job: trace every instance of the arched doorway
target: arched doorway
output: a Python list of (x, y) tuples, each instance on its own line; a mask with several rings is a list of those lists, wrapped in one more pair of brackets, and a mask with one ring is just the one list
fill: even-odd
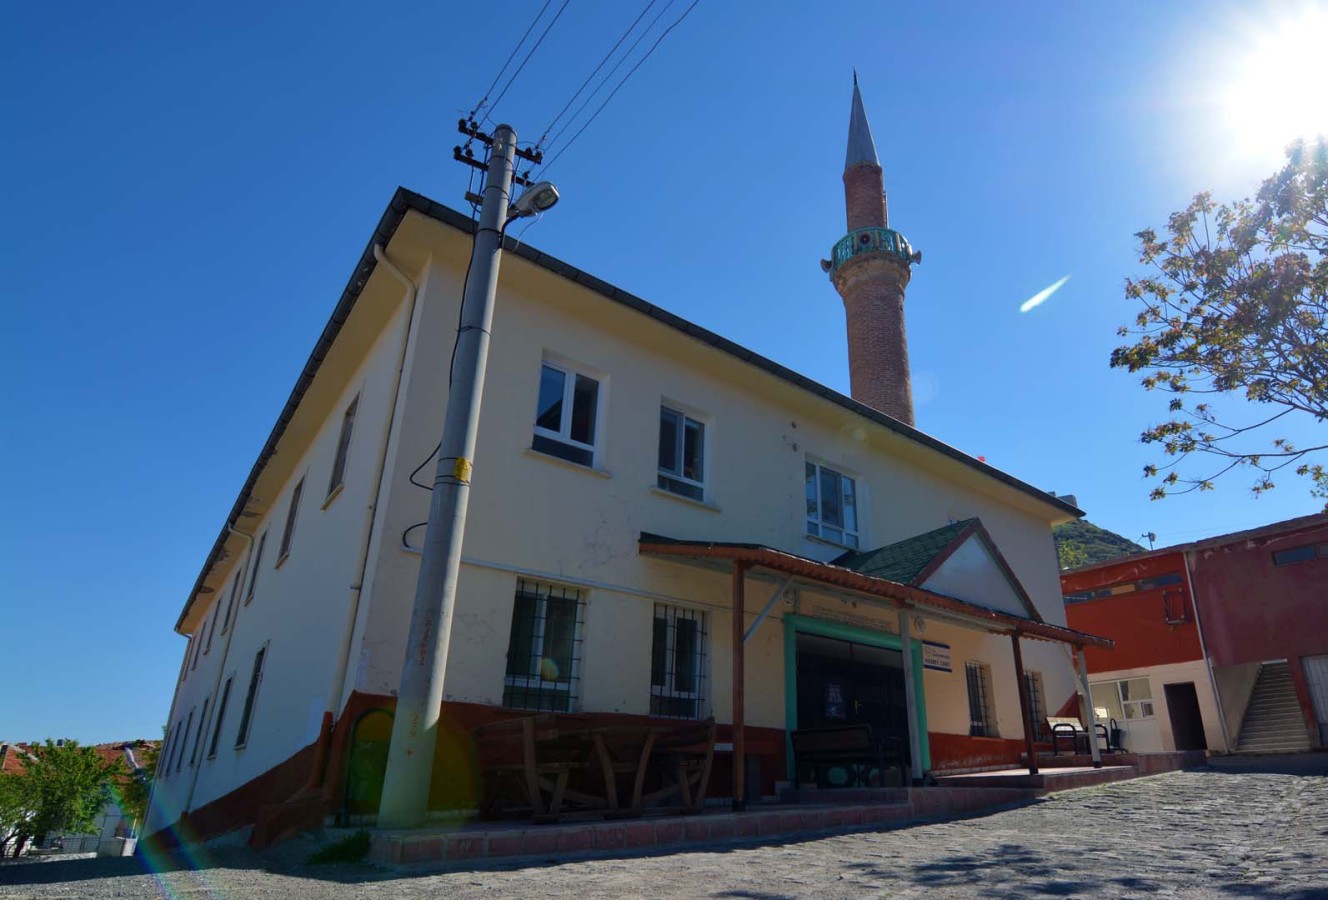
[(340, 819), (343, 826), (363, 822), (364, 817), (377, 815), (381, 798), (393, 723), (393, 712), (387, 709), (377, 708), (363, 713), (354, 723), (350, 737), (345, 784)]

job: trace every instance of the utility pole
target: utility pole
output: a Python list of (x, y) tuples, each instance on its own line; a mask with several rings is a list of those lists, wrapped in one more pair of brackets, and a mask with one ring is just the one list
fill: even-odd
[[(509, 199), (513, 182), (528, 184), (526, 178), (514, 177), (514, 157), (540, 162), (538, 154), (517, 150), (515, 132), (509, 125), (499, 125), (491, 138), (480, 132), (476, 123), (463, 120), (458, 129), (491, 147), (479, 224), (475, 236), (449, 395), (402, 672), (379, 813), (380, 828), (417, 827), (425, 822), (457, 591), (469, 494), (503, 239), (503, 229), (509, 218)], [(479, 169), (485, 165), (457, 147), (454, 157)]]

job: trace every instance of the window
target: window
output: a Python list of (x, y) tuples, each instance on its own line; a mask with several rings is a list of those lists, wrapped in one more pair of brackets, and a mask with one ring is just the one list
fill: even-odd
[(503, 706), (514, 708), (567, 712), (572, 709), (579, 674), (582, 618), (584, 605), (581, 590), (524, 579), (518, 579), (508, 651)]
[(1275, 566), (1282, 566), (1322, 558), (1328, 559), (1328, 543), (1314, 545), (1308, 545), (1276, 551), (1272, 555)]
[(658, 486), (662, 489), (699, 501), (704, 499), (704, 484), (705, 424), (667, 406), (661, 406), (658, 466)]
[(970, 710), (970, 736), (989, 737), (997, 737), (996, 723), (992, 708), (992, 692), (990, 666), (982, 663), (966, 662), (967, 686)]
[(265, 532), (260, 538), (254, 559), (245, 601), (246, 605), (251, 602), (254, 596), (261, 562), (264, 550), (267, 533)]
[(1169, 586), (1180, 584), (1183, 579), (1181, 573), (1169, 573), (1160, 576), (1128, 582), (1122, 582), (1100, 588), (1065, 595), (1063, 599), (1067, 602), (1076, 602), (1114, 596), (1141, 591), (1150, 591)]
[(197, 760), (202, 741), (204, 738), (206, 721), (211, 697), (205, 699), (195, 735), (195, 739), (193, 749), (190, 755), (189, 763), (190, 767), (194, 766)]
[(190, 669), (192, 671), (196, 669), (197, 664), (203, 642), (204, 633), (204, 629), (201, 625), (199, 629), (195, 634), (191, 635), (190, 641), (193, 647), (193, 654)]
[(336, 453), (327, 491), (329, 498), (343, 483), (348, 457), (348, 452), (358, 406), (358, 395), (351, 402), (344, 413)]
[(585, 375), (544, 362), (542, 367), (532, 449), (581, 465), (593, 466), (594, 461), (599, 399), (599, 381)]
[(175, 742), (178, 736), (181, 723), (177, 722), (174, 729), (170, 730), (164, 743), (160, 757), (160, 762), (163, 763), (160, 774), (162, 778), (166, 778), (169, 774), (171, 770), (171, 755), (175, 746)]
[(238, 568), (232, 583), (227, 608), (222, 624), (222, 634), (224, 635), (228, 630), (232, 622), (232, 615), (235, 607), (235, 603), (239, 590), (242, 579), (242, 573)]
[(283, 532), (279, 552), (278, 563), (289, 555), (298, 509), (298, 505), (302, 494), (303, 484), (303, 478), (294, 488)]
[(203, 651), (204, 655), (209, 654), (212, 644), (213, 637), (215, 633), (217, 621), (221, 611), (219, 602), (213, 609), (208, 628), (205, 646)]
[(250, 681), (245, 700), (235, 746), (238, 749), (246, 745), (252, 718), (253, 710), (257, 691), (262, 678), (262, 672), (267, 645), (263, 645), (256, 653)]
[(209, 759), (216, 757), (218, 744), (234, 676), (228, 678), (223, 686), (216, 712), (216, 721), (209, 747), (208, 754)]
[(1027, 671), (1024, 675), (1025, 687), (1034, 734), (1045, 738), (1047, 713), (1042, 673), (1035, 671)]
[(187, 722), (183, 723), (183, 727), (177, 730), (176, 753), (176, 757), (174, 769), (177, 773), (180, 771), (184, 757), (184, 748), (187, 743), (188, 738), (188, 734), (192, 729), (193, 718), (195, 710), (192, 707), (188, 714)]
[(1095, 706), (1105, 708), (1109, 716), (1121, 720), (1135, 720), (1151, 718), (1155, 715), (1151, 692), (1151, 686), (1148, 678), (1138, 678), (1090, 685), (1090, 694)]
[(832, 469), (809, 461), (805, 465), (807, 516), (807, 533), (853, 548), (859, 547), (859, 535), (857, 501), (855, 480)]
[(651, 715), (684, 718), (700, 718), (702, 713), (706, 647), (705, 614), (693, 610), (655, 603), (652, 642), (650, 711)]

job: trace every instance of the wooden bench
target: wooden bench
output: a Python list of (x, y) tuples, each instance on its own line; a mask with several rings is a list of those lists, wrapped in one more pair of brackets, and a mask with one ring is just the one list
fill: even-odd
[[(1081, 739), (1086, 752), (1089, 748), (1088, 733), (1078, 718), (1068, 717), (1049, 717), (1046, 721), (1050, 731), (1053, 754), (1059, 755), (1059, 739), (1068, 737), (1070, 742), (1070, 754), (1078, 754)], [(1110, 736), (1106, 727), (1100, 720), (1096, 725), (1101, 750), (1105, 752), (1110, 750)]]
[[(876, 770), (881, 781), (889, 769), (899, 769), (903, 780), (903, 763), (902, 742), (895, 738), (889, 738), (879, 741), (874, 739), (869, 724), (794, 730), (790, 735), (795, 761), (795, 768), (800, 782), (813, 781), (819, 787), (871, 787), (870, 780), (872, 771)], [(826, 770), (838, 767), (844, 768), (848, 774), (848, 782), (842, 785), (829, 785)]]

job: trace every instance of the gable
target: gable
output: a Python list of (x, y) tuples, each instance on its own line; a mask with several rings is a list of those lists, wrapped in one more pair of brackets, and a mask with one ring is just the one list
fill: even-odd
[(1033, 614), (1021, 593), (1011, 582), (1006, 571), (977, 532), (971, 532), (920, 585), (924, 589), (999, 611), (1026, 618)]

